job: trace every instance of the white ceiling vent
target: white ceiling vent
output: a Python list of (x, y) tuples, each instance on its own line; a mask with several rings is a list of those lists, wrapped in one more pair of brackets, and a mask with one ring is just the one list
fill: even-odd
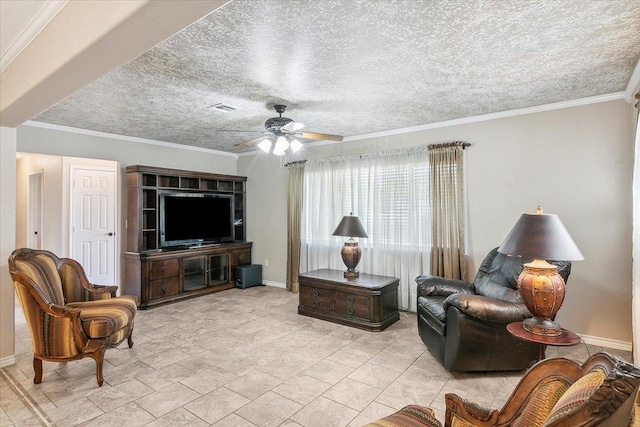
[(233, 107), (222, 103), (218, 103), (210, 106), (209, 108), (222, 112), (231, 112), (236, 110), (237, 109)]

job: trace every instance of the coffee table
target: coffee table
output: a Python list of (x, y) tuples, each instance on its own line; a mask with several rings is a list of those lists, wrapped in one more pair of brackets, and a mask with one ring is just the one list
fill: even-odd
[(357, 277), (344, 278), (342, 270), (321, 269), (305, 273), (299, 275), (299, 314), (371, 331), (381, 331), (397, 321), (399, 317), (397, 298), (399, 278), (362, 273)]

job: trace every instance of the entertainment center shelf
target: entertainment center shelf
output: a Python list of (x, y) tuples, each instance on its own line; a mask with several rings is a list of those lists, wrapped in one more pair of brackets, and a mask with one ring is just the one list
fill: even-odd
[[(127, 251), (125, 255), (125, 293), (138, 296), (141, 309), (232, 288), (235, 281), (235, 266), (251, 264), (251, 243), (245, 241), (245, 189), (246, 177), (179, 170), (139, 165), (126, 167), (127, 183)], [(221, 241), (214, 244), (204, 241), (201, 246), (194, 245), (200, 236), (192, 236), (201, 228)], [(216, 213), (199, 209), (199, 207), (213, 208), (221, 206), (227, 211)], [(168, 217), (172, 204), (179, 221), (170, 222)], [(171, 237), (170, 227), (174, 227), (187, 236)], [(172, 244), (186, 238), (189, 242), (182, 247), (176, 247)]]
[(159, 206), (159, 194), (163, 191), (177, 191), (207, 194), (232, 195), (234, 208), (234, 240), (245, 240), (245, 189), (246, 177), (187, 171), (136, 165), (126, 167), (128, 194), (128, 215), (127, 250), (138, 252), (160, 248), (159, 228), (160, 218), (158, 210)]

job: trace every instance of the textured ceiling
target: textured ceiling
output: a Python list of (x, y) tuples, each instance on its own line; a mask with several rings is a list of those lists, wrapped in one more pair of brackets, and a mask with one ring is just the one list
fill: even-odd
[[(351, 136), (624, 91), (640, 56), (640, 1), (634, 0), (367, 0), (235, 0), (133, 60), (96, 81), (34, 118), (36, 121), (233, 152), (252, 151), (254, 146), (236, 147), (232, 144), (259, 137), (266, 119), (275, 115), (273, 104), (282, 103), (289, 106), (285, 115), (308, 126), (303, 130)], [(220, 102), (238, 109), (227, 114), (209, 108)]]

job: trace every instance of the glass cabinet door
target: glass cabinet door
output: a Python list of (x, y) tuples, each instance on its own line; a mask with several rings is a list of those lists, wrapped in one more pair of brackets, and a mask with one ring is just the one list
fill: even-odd
[(206, 257), (201, 257), (184, 259), (184, 291), (187, 291), (205, 287), (207, 285), (206, 264)]
[(218, 255), (213, 255), (209, 257), (209, 276), (210, 280), (209, 285), (214, 285), (223, 282), (227, 282), (228, 278), (228, 265), (227, 254), (222, 254)]

